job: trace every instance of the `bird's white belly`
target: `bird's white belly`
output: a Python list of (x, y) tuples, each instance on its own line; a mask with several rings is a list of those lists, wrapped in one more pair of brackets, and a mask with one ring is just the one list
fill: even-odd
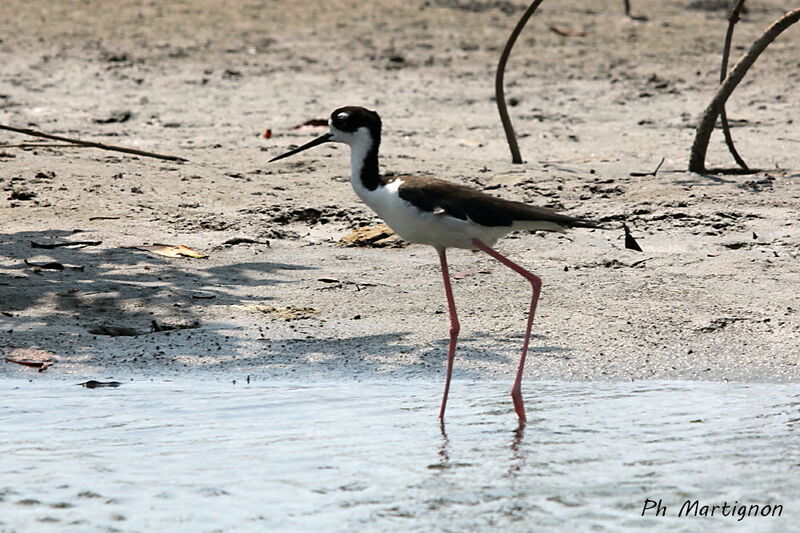
[(450, 247), (474, 249), (473, 239), (477, 239), (492, 247), (498, 239), (511, 231), (512, 227), (488, 227), (477, 224), (469, 220), (462, 220), (443, 213), (434, 213), (421, 210), (399, 197), (398, 190), (401, 179), (382, 187), (378, 187), (374, 192), (363, 189), (356, 191), (363, 201), (379, 215), (392, 230), (405, 240), (413, 243), (426, 244), (437, 247)]

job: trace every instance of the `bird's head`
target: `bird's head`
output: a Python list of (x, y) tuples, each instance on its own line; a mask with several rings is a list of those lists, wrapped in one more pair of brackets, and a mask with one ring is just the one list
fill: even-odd
[(348, 106), (334, 110), (329, 119), (329, 131), (323, 135), (297, 148), (273, 158), (271, 162), (287, 157), (327, 142), (335, 142), (348, 144), (352, 147), (358, 145), (377, 148), (380, 143), (381, 129), (381, 119), (376, 112), (358, 106)]

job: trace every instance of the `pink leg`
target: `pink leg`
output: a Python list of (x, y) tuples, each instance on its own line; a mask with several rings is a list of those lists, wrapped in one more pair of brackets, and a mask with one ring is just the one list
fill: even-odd
[(457, 315), (451, 284), (446, 256), (446, 252), (443, 247), (442, 249), (436, 249), (439, 255), (445, 291), (447, 299), (450, 319), (450, 336), (446, 380), (440, 411), (439, 418), (443, 421), (449, 392), (456, 346), (458, 334), (460, 330), (460, 326)]
[(521, 423), (526, 423), (526, 416), (521, 391), (521, 384), (524, 366), (529, 344), (533, 320), (541, 290), (542, 282), (539, 277), (518, 265), (498, 252), (494, 250), (477, 239), (472, 239), (475, 246), (524, 277), (531, 283), (533, 292), (520, 361), (515, 380), (511, 393), (515, 409)]

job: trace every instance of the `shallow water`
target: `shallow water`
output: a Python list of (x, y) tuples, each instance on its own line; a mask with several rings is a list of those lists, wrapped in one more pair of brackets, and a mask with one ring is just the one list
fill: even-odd
[[(593, 383), (527, 383), (526, 392), (530, 422), (523, 432), (517, 430), (506, 384), (454, 382), (444, 433), (436, 420), (440, 383), (392, 382), (229, 383), (188, 379), (180, 382), (127, 382), (117, 389), (87, 389), (63, 382), (1, 381), (0, 389), (0, 531), (88, 531), (605, 531), (646, 530), (695, 531), (792, 531), (800, 516), (800, 388), (796, 385), (683, 382)], [(680, 505), (688, 499), (707, 504), (782, 504), (782, 517), (676, 517)], [(645, 498), (664, 500), (666, 517), (640, 517)]]

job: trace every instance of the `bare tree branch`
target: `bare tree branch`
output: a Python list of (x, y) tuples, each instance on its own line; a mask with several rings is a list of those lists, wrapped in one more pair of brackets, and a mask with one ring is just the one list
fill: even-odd
[[(736, 0), (729, 14), (729, 21), (724, 44), (720, 75), (720, 85), (724, 82), (727, 75), (730, 49), (735, 24), (740, 20), (740, 13), (744, 5), (745, 0)], [(720, 119), (726, 144), (731, 154), (737, 163), (743, 170), (750, 170), (735, 148), (730, 130), (725, 107), (723, 103), (720, 113)]]
[(693, 172), (706, 172), (705, 161), (709, 140), (718, 116), (726, 101), (744, 77), (746, 73), (766, 47), (790, 26), (800, 20), (800, 8), (788, 12), (772, 24), (739, 60), (726, 77), (702, 115), (691, 150), (689, 165), (689, 170)]
[(189, 161), (182, 157), (160, 154), (146, 151), (83, 140), (49, 134), (30, 129), (14, 127), (0, 124), (0, 129), (11, 131), (37, 137), (67, 142), (77, 145), (127, 153), (166, 160), (175, 161)]
[(505, 68), (511, 51), (518, 37), (528, 20), (533, 14), (543, 0), (534, 0), (521, 17), (512, 32), (501, 54), (498, 65), (495, 82), (496, 101), (501, 120), (507, 139), (512, 156), (512, 163), (517, 164), (523, 163), (513, 128), (507, 109), (504, 91), (504, 78)]

